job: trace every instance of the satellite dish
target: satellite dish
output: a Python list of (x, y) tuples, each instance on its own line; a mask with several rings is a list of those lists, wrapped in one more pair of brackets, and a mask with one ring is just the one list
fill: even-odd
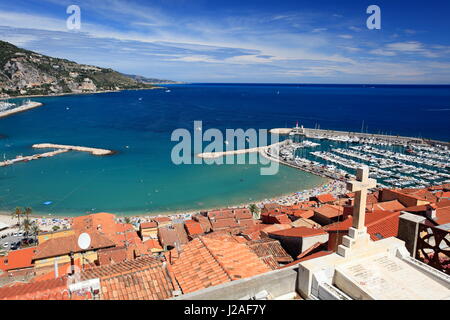
[(85, 250), (89, 248), (91, 243), (91, 239), (89, 235), (90, 234), (85, 233), (81, 233), (78, 239), (78, 246), (83, 250)]

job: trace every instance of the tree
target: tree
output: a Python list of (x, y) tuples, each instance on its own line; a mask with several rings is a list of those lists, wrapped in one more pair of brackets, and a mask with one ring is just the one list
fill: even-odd
[(52, 230), (55, 232), (59, 230), (60, 228), (60, 227), (55, 225), (55, 226), (52, 227)]
[(250, 204), (249, 207), (249, 209), (252, 214), (254, 219), (259, 219), (260, 217), (260, 210), (256, 204)]
[(124, 219), (124, 223), (129, 224), (131, 223), (131, 221), (130, 217), (125, 217)]
[(13, 213), (12, 212), (12, 216), (18, 219), (18, 224), (20, 228), (20, 216), (23, 215), (23, 211), (21, 207), (16, 207)]
[(31, 231), (34, 236), (37, 237), (38, 233), (39, 235), (40, 230), (38, 225), (36, 225), (38, 224), (34, 222), (31, 227)]
[(28, 217), (24, 219), (22, 223), (23, 230), (24, 230), (26, 235), (28, 235), (31, 229), (32, 225), (32, 222), (31, 221)]
[(25, 209), (25, 213), (27, 220), (29, 217), (32, 213), (32, 208), (28, 207), (26, 207)]

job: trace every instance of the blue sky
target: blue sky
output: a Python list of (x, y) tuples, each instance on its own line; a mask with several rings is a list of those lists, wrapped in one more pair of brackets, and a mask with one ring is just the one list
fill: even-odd
[[(112, 68), (122, 72), (159, 78), (193, 82), (261, 82), (310, 83), (403, 83), (450, 84), (450, 38), (449, 1), (362, 1), (358, 0), (316, 1), (208, 0), (165, 0), (143, 1), (115, 0), (18, 0), (10, 1), (0, 0), (0, 39), (11, 42), (19, 46), (48, 55), (70, 59), (77, 62)], [(70, 31), (66, 29), (67, 5), (75, 4), (81, 7), (81, 31)], [(381, 30), (369, 30), (366, 26), (366, 8), (374, 3), (381, 8)]]

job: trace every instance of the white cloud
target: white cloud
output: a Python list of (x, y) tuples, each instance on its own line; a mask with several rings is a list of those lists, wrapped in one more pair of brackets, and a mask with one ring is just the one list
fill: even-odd
[(378, 48), (380, 49), (376, 49), (369, 51), (369, 53), (382, 56), (396, 56), (396, 53), (392, 51), (389, 51), (385, 50)]
[(338, 36), (341, 38), (346, 39), (351, 39), (354, 37), (352, 35), (344, 34)]

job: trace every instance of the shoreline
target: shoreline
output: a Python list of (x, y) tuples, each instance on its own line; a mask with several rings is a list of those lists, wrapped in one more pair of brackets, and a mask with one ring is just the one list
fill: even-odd
[(76, 93), (72, 92), (68, 93), (62, 93), (46, 95), (25, 95), (6, 97), (0, 97), (0, 101), (5, 100), (10, 100), (24, 98), (40, 98), (59, 97), (63, 96), (80, 95), (92, 95), (97, 94), (110, 93), (126, 91), (152, 90), (157, 89), (167, 89), (164, 87), (153, 87), (151, 88), (147, 88), (129, 89), (109, 90), (105, 90), (93, 92), (82, 92)]
[[(162, 216), (187, 216), (204, 211), (209, 211), (227, 208), (233, 208), (246, 207), (251, 204), (256, 204), (259, 208), (265, 203), (281, 202), (285, 202), (290, 198), (295, 197), (300, 193), (307, 192), (307, 193), (322, 189), (335, 181), (331, 179), (323, 178), (327, 180), (314, 187), (307, 189), (287, 193), (277, 196), (270, 197), (253, 201), (249, 201), (221, 206), (216, 206), (208, 208), (199, 209), (176, 210), (164, 212), (144, 212), (141, 214), (133, 214), (129, 215), (110, 212), (116, 215), (117, 218), (123, 218), (127, 217), (132, 218), (148, 218)], [(95, 211), (91, 213), (82, 213), (73, 216), (69, 215), (58, 215), (39, 213), (34, 213), (29, 216), (30, 218), (43, 219), (71, 219), (75, 217), (96, 213)], [(0, 220), (1, 222), (3, 217), (10, 217), (13, 209), (9, 212), (4, 210), (0, 211)], [(316, 194), (326, 193), (328, 191), (322, 191)], [(106, 212), (101, 210), (100, 210), (96, 212)]]

